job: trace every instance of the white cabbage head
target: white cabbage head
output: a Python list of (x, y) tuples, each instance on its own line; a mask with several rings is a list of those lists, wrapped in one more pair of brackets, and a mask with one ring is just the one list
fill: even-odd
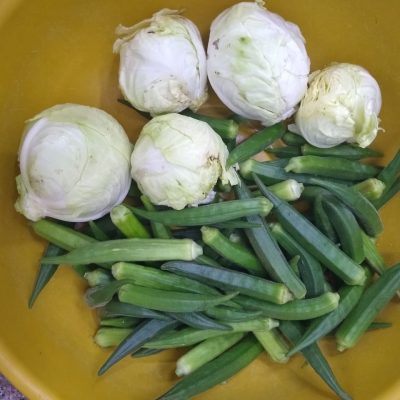
[(206, 55), (199, 32), (194, 23), (180, 15), (179, 11), (164, 9), (154, 14), (152, 18), (143, 21), (131, 27), (118, 26), (117, 34), (121, 36), (114, 44), (114, 52), (120, 53), (119, 83), (123, 96), (136, 108), (141, 111), (148, 112), (153, 116), (166, 113), (179, 112), (187, 108), (196, 110), (207, 100), (207, 86)]
[(259, 121), (267, 127), (285, 119), (294, 114), (297, 105), (305, 93), (310, 66), (310, 62), (304, 44), (304, 40), (297, 25), (286, 21), (282, 18), (263, 7), (263, 2), (241, 2), (223, 11), (212, 23), (208, 47), (208, 57), (207, 66), (210, 83), (220, 99), (229, 109), (242, 116)]
[(167, 206), (177, 209), (182, 209), (188, 205), (197, 205), (209, 195), (219, 178), (223, 183), (238, 184), (237, 174), (231, 166), (227, 171), (225, 167), (228, 156), (228, 150), (219, 135), (212, 130), (207, 123), (179, 114), (172, 113), (156, 117), (146, 124), (143, 128), (133, 150), (131, 161), (132, 168), (131, 173), (139, 188), (150, 200), (153, 204)]
[(64, 104), (52, 107), (35, 116), (27, 122), (19, 152), (20, 174), (17, 178), (17, 187), (19, 195), (15, 205), (16, 209), (29, 219), (34, 221), (47, 216), (65, 221), (76, 222), (97, 219), (109, 212), (113, 207), (123, 201), (129, 189), (131, 181), (130, 172), (130, 159), (132, 148), (123, 128), (115, 119), (105, 112), (96, 108), (73, 104)]
[(362, 147), (367, 147), (375, 138), (380, 128), (378, 115), (381, 108), (381, 94), (379, 86), (375, 79), (363, 68), (357, 65), (342, 63), (335, 63), (319, 71), (314, 72), (310, 77), (309, 87), (295, 116), (295, 130), (303, 136), (309, 143), (322, 148), (332, 147), (344, 142), (354, 143)]

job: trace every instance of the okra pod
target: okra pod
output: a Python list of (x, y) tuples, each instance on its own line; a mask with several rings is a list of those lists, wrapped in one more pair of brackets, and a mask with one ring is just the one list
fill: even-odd
[(277, 223), (273, 223), (271, 226), (271, 231), (273, 235), (278, 242), (291, 257), (300, 256), (300, 260), (298, 266), (301, 277), (307, 288), (307, 297), (315, 297), (321, 295), (325, 290), (325, 280), (322, 267), (318, 260), (317, 260), (291, 237), (283, 228), (281, 224)]
[[(257, 174), (265, 184), (270, 185), (286, 180), (292, 179), (304, 184), (312, 185), (312, 181), (313, 175), (307, 174), (294, 173), (286, 172), (285, 169), (289, 163), (286, 159), (276, 160), (279, 162), (273, 161), (261, 162), (250, 159), (240, 164), (240, 173), (243, 178), (248, 180), (252, 180), (252, 173)], [(348, 184), (352, 182), (331, 178), (325, 178), (324, 181), (328, 183), (333, 182)]]
[(141, 348), (136, 351), (132, 353), (132, 357), (137, 358), (141, 358), (151, 356), (159, 353), (165, 350), (161, 349), (151, 349)]
[(379, 210), (381, 208), (391, 200), (400, 190), (400, 178), (399, 178), (389, 187), (391, 188), (386, 188), (385, 190), (379, 199), (374, 201), (373, 203), (375, 207)]
[[(281, 199), (287, 201), (293, 201), (298, 200), (301, 196), (304, 189), (304, 184), (300, 183), (293, 179), (290, 179), (268, 186), (269, 189)], [(252, 196), (260, 196), (261, 194), (259, 190), (252, 192)]]
[[(168, 239), (172, 238), (172, 235), (170, 229), (166, 226), (161, 223), (151, 221), (150, 223), (154, 237), (160, 239)], [(155, 206), (151, 203), (148, 197), (144, 195), (143, 194), (140, 198), (146, 210), (151, 211), (156, 211), (156, 210)]]
[[(41, 264), (30, 296), (28, 304), (28, 308), (32, 308), (36, 300), (41, 292), (53, 276), (58, 268), (59, 264)], [(60, 255), (64, 253), (63, 249), (57, 246), (50, 243), (47, 247), (45, 252), (45, 256), (56, 256)]]
[(363, 292), (364, 292), (366, 285), (361, 286), (345, 286), (339, 289), (340, 300), (337, 308), (330, 313), (313, 320), (307, 329), (298, 341), (296, 341), (294, 347), (289, 351), (288, 356), (290, 356), (302, 350), (311, 344), (314, 343), (336, 328), (347, 316), (356, 305), (360, 299)]
[(131, 263), (120, 262), (113, 265), (111, 269), (115, 279), (120, 280), (128, 280), (132, 283), (137, 285), (155, 289), (188, 292), (194, 293), (220, 295), (219, 291), (195, 280), (173, 274), (169, 272), (163, 271), (157, 268), (149, 267)]
[(191, 374), (194, 371), (208, 362), (214, 359), (241, 340), (245, 335), (245, 333), (239, 332), (226, 335), (207, 339), (191, 349), (177, 360), (175, 374), (180, 377)]
[(95, 239), (99, 241), (109, 240), (110, 239), (108, 235), (103, 231), (95, 221), (89, 221), (89, 226), (92, 234)]
[(386, 264), (383, 257), (380, 253), (375, 243), (375, 240), (364, 233), (366, 232), (361, 231), (363, 245), (366, 261), (373, 270), (379, 274), (382, 274), (387, 268)]
[(150, 234), (141, 222), (137, 218), (128, 207), (120, 203), (111, 210), (110, 215), (112, 221), (117, 228), (122, 232), (125, 237), (130, 238), (150, 238)]
[(381, 181), (375, 178), (370, 178), (366, 180), (365, 180), (354, 185), (353, 187), (357, 190), (365, 197), (372, 202), (379, 199), (381, 197), (385, 190), (385, 184)]
[(374, 205), (355, 189), (338, 183), (331, 182), (321, 179), (312, 177), (308, 183), (322, 187), (328, 190), (342, 201), (346, 206), (350, 208), (361, 224), (369, 235), (374, 237), (380, 234), (383, 229), (383, 225), (379, 215)]
[(152, 320), (144, 321), (126, 336), (98, 371), (98, 375), (102, 375), (112, 366), (126, 356), (134, 352), (143, 346), (147, 342), (164, 332), (172, 329), (178, 326), (178, 322), (172, 319), (167, 320)]
[(253, 311), (236, 309), (229, 307), (221, 305), (222, 306), (212, 307), (204, 311), (209, 316), (223, 322), (241, 322), (256, 319), (262, 316), (262, 311)]
[(365, 164), (355, 161), (342, 158), (330, 157), (323, 157), (313, 156), (300, 156), (291, 158), (288, 164), (285, 168), (285, 172), (292, 172), (306, 174), (310, 174), (324, 177), (337, 178), (352, 181), (358, 181), (374, 177), (379, 173), (379, 169), (371, 165)]
[(340, 326), (336, 333), (337, 349), (341, 351), (352, 347), (357, 343), (381, 310), (386, 306), (400, 288), (400, 263), (386, 270), (370, 287), (368, 287), (357, 304)]
[(230, 378), (248, 365), (261, 354), (263, 348), (254, 337), (248, 335), (238, 343), (223, 353), (215, 359), (205, 364), (189, 375), (185, 377), (164, 394), (156, 400), (188, 399), (209, 389), (216, 385), (225, 381)]
[[(250, 243), (263, 266), (273, 279), (284, 284), (294, 296), (296, 298), (303, 298), (306, 293), (306, 289), (303, 283), (291, 268), (276, 241), (273, 237), (265, 220), (259, 216), (246, 217), (249, 222), (254, 222), (260, 224), (260, 227), (247, 229), (245, 231)], [(238, 197), (242, 199), (246, 199), (250, 197), (251, 193), (242, 180), (241, 184), (235, 187), (235, 192)]]
[(357, 263), (359, 264), (363, 262), (365, 257), (361, 229), (356, 219), (351, 211), (339, 200), (333, 196), (325, 196), (322, 201), (323, 206), (329, 216), (333, 226), (337, 234), (343, 252), (345, 253)]
[(141, 319), (137, 318), (129, 317), (115, 317), (111, 318), (102, 318), (100, 321), (100, 326), (103, 327), (128, 328), (132, 328), (137, 325), (141, 322)]
[(274, 142), (281, 137), (285, 131), (282, 123), (279, 123), (272, 126), (266, 128), (254, 134), (247, 139), (242, 142), (233, 149), (230, 153), (227, 162), (227, 168), (237, 163), (239, 163), (248, 159), (262, 151), (268, 146)]
[[(335, 229), (332, 222), (323, 205), (323, 199), (327, 196), (324, 194), (320, 194), (315, 197), (313, 204), (313, 217), (315, 226), (323, 233), (334, 243), (338, 243), (338, 237)], [(327, 192), (329, 196), (331, 192)]]
[(101, 314), (102, 318), (123, 317), (145, 318), (150, 319), (158, 319), (169, 320), (169, 317), (163, 313), (157, 311), (127, 303), (123, 303), (115, 300), (110, 300), (101, 310)]
[(299, 156), (301, 155), (301, 151), (300, 147), (296, 146), (284, 146), (280, 147), (269, 147), (264, 150), (268, 153), (274, 154), (276, 157), (281, 158), (289, 158)]
[(284, 133), (282, 137), (282, 141), (287, 145), (290, 146), (300, 146), (306, 143), (306, 141), (301, 135), (293, 133), (293, 132), (288, 131)]
[(226, 259), (240, 266), (249, 272), (259, 276), (265, 276), (266, 274), (265, 270), (260, 262), (253, 252), (241, 244), (234, 243), (222, 234), (218, 229), (211, 227), (203, 226), (201, 230), (204, 243), (209, 246), (220, 255)]
[(305, 143), (301, 148), (302, 154), (306, 156), (333, 157), (343, 158), (351, 160), (359, 160), (364, 158), (375, 157), (382, 157), (383, 154), (381, 152), (374, 150), (370, 148), (362, 148), (354, 145), (348, 144), (341, 144), (333, 147), (327, 148), (323, 148), (317, 147), (307, 143)]
[(304, 299), (297, 299), (287, 303), (279, 305), (241, 295), (238, 295), (234, 301), (246, 309), (262, 311), (264, 316), (281, 320), (306, 320), (316, 318), (331, 312), (336, 309), (339, 303), (339, 293), (326, 292), (317, 297)]
[(187, 312), (202, 311), (208, 308), (225, 302), (231, 299), (237, 295), (237, 293), (232, 293), (225, 295), (217, 295), (190, 293), (168, 291), (143, 287), (131, 284), (126, 284), (121, 286), (118, 292), (118, 296), (120, 301), (151, 309), (158, 311), (175, 312)]
[[(302, 354), (313, 369), (336, 394), (341, 400), (351, 400), (351, 398), (340, 385), (336, 379), (333, 372), (318, 346), (314, 343), (303, 349)], [(303, 329), (300, 324), (293, 321), (283, 321), (279, 328), (282, 332), (291, 342), (295, 342), (299, 340), (303, 332)]]
[(390, 190), (391, 186), (394, 184), (398, 177), (400, 172), (400, 151), (399, 149), (391, 161), (380, 172), (377, 177), (377, 179), (381, 180), (386, 186), (386, 190)]
[(258, 319), (242, 322), (229, 323), (232, 329), (231, 331), (226, 331), (211, 329), (204, 329), (184, 328), (178, 331), (169, 332), (163, 335), (158, 338), (148, 342), (143, 346), (147, 348), (174, 348), (191, 346), (209, 338), (214, 337), (228, 335), (239, 332), (265, 331), (276, 327), (280, 324), (278, 322), (269, 318), (260, 318)]
[(209, 225), (234, 220), (251, 215), (255, 215), (259, 214), (265, 216), (271, 211), (272, 205), (267, 199), (261, 197), (259, 198), (251, 198), (244, 200), (234, 200), (204, 205), (194, 208), (187, 208), (180, 210), (154, 211), (148, 211), (133, 207), (131, 208), (136, 215), (154, 222), (159, 222), (167, 225), (194, 226)]
[(236, 138), (239, 132), (239, 124), (232, 119), (225, 119), (212, 117), (196, 113), (189, 110), (184, 110), (182, 114), (207, 123), (218, 135), (220, 135), (223, 140), (231, 140)]
[(198, 312), (186, 313), (179, 312), (177, 313), (167, 313), (170, 317), (175, 319), (190, 327), (198, 329), (212, 329), (226, 331), (230, 331), (233, 329), (228, 325), (210, 318), (206, 315), (202, 313)]
[(270, 281), (263, 278), (254, 276), (244, 273), (223, 268), (217, 268), (186, 262), (171, 261), (163, 264), (161, 268), (168, 271), (194, 279), (199, 281), (219, 288), (224, 290), (237, 291), (252, 297), (269, 301), (279, 304), (283, 304), (289, 301), (292, 297), (286, 286), (281, 283)]
[(65, 250), (70, 251), (87, 245), (96, 242), (96, 239), (70, 228), (58, 223), (46, 219), (42, 219), (34, 222), (31, 225), (35, 233), (39, 236), (51, 243)]
[(324, 235), (310, 222), (291, 205), (281, 200), (266, 188), (257, 176), (254, 176), (255, 181), (264, 195), (269, 198), (274, 205), (275, 214), (285, 230), (301, 245), (328, 268), (345, 282), (351, 285), (362, 285), (366, 278), (364, 269), (357, 264), (349, 257), (336, 247), (337, 246)]
[(95, 242), (76, 249), (62, 256), (50, 257), (46, 257), (42, 258), (42, 262), (47, 263), (88, 264), (93, 263), (102, 263), (122, 261), (158, 261), (175, 259), (192, 260), (202, 254), (202, 248), (190, 239), (135, 239), (121, 239), (99, 242)]
[(289, 347), (287, 343), (283, 338), (277, 328), (272, 329), (267, 331), (254, 331), (253, 333), (254, 335), (263, 347), (273, 361), (280, 363), (286, 363), (289, 358), (287, 354), (289, 350)]
[(112, 300), (114, 296), (124, 284), (130, 281), (125, 280), (117, 281), (113, 280), (107, 284), (98, 286), (92, 287), (86, 290), (85, 296), (85, 300), (89, 307), (94, 308), (102, 307)]
[(88, 284), (90, 287), (101, 286), (105, 285), (111, 282), (112, 281), (112, 277), (109, 271), (99, 268), (96, 269), (91, 271), (89, 271), (84, 274), (84, 278), (87, 280)]
[(117, 346), (119, 344), (132, 332), (132, 328), (128, 328), (106, 327), (100, 327), (97, 331), (94, 337), (94, 340), (97, 345), (104, 348)]

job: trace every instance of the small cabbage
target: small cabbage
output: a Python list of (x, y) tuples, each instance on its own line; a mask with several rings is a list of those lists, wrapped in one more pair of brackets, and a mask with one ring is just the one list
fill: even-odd
[(174, 10), (164, 9), (154, 14), (151, 19), (145, 20), (131, 27), (118, 26), (117, 34), (121, 36), (114, 44), (114, 52), (120, 52), (119, 84), (124, 97), (137, 109), (155, 115), (182, 111), (187, 108), (196, 110), (207, 100), (207, 87), (206, 56), (198, 29), (192, 22)]
[(344, 142), (355, 143), (362, 147), (367, 147), (375, 138), (380, 128), (378, 115), (381, 107), (381, 93), (377, 82), (365, 69), (357, 65), (342, 63), (337, 63), (315, 72), (311, 75), (308, 89), (295, 116), (295, 128), (309, 143), (322, 148), (332, 147)]
[(167, 206), (177, 209), (182, 209), (188, 205), (197, 205), (206, 199), (219, 178), (223, 183), (238, 184), (238, 177), (233, 168), (225, 169), (228, 154), (228, 150), (219, 135), (212, 130), (207, 123), (182, 115), (173, 113), (156, 117), (146, 124), (143, 128), (133, 150), (131, 161), (131, 174), (142, 192), (147, 195), (153, 204)]
[(264, 126), (269, 126), (281, 121), (294, 114), (295, 108), (305, 93), (310, 66), (310, 62), (304, 44), (304, 40), (297, 25), (286, 21), (263, 7), (263, 2), (259, 1), (254, 3), (246, 2), (239, 3), (221, 13), (212, 23), (208, 48), (208, 59), (207, 64), (209, 80), (213, 88), (223, 103), (234, 112), (244, 117), (260, 121)]
[(20, 174), (17, 178), (18, 197), (15, 208), (29, 219), (34, 221), (47, 216), (66, 221), (75, 222), (91, 220), (101, 217), (122, 201), (127, 194), (131, 183), (130, 170), (130, 159), (132, 147), (121, 125), (112, 117), (104, 111), (86, 106), (71, 104), (64, 104), (49, 108), (28, 121), (25, 130), (19, 153)]

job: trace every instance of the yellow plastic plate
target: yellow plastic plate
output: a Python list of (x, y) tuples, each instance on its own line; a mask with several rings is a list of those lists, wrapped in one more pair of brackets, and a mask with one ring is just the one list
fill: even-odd
[[(72, 102), (100, 107), (112, 114), (122, 123), (133, 140), (145, 121), (134, 112), (116, 102), (119, 95), (117, 80), (118, 59), (111, 51), (114, 38), (114, 29), (119, 22), (129, 25), (147, 17), (160, 8), (186, 8), (186, 16), (196, 22), (206, 39), (210, 22), (220, 12), (235, 2), (231, 0), (198, 1), (180, 0), (159, 1), (105, 0), (0, 0), (0, 195), (1, 209), (0, 252), (0, 369), (30, 400), (102, 400), (119, 399), (151, 400), (164, 392), (174, 381), (174, 362), (178, 353), (171, 351), (145, 359), (136, 360), (129, 357), (100, 378), (95, 373), (110, 352), (97, 348), (92, 339), (97, 324), (95, 315), (83, 302), (84, 283), (67, 267), (58, 271), (31, 311), (26, 307), (45, 242), (34, 237), (26, 220), (15, 212), (13, 206), (16, 196), (14, 179), (17, 173), (17, 151), (24, 120), (57, 103)], [(325, 0), (268, 0), (269, 9), (298, 24), (305, 35), (313, 70), (333, 61), (356, 63), (366, 67), (377, 79), (381, 86), (383, 96), (382, 125), (385, 129), (373, 146), (386, 152), (385, 163), (399, 147), (400, 61), (400, 3), (396, 0)], [(393, 328), (368, 333), (355, 349), (342, 354), (336, 352), (333, 342), (324, 341), (323, 348), (340, 382), (357, 400), (400, 400), (400, 330), (400, 303), (395, 298), (378, 320), (393, 322)], [(300, 356), (296, 356), (286, 365), (272, 364), (264, 354), (234, 378), (203, 395), (201, 399), (257, 400), (262, 399), (302, 400), (333, 399), (333, 395)], [(381, 210), (386, 230), (379, 240), (379, 245), (389, 265), (400, 260), (400, 198)]]

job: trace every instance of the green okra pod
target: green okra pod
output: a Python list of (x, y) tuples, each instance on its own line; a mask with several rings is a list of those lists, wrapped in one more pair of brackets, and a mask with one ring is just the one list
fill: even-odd
[(301, 151), (300, 147), (296, 146), (284, 146), (280, 147), (269, 147), (264, 150), (268, 153), (274, 154), (276, 157), (281, 158), (289, 158), (299, 156), (301, 155)]
[(232, 293), (225, 295), (217, 295), (203, 294), (168, 291), (143, 287), (131, 284), (126, 284), (121, 286), (118, 292), (118, 296), (120, 301), (151, 309), (158, 311), (173, 312), (189, 312), (202, 311), (210, 307), (226, 302), (236, 296), (238, 293)]
[(358, 191), (352, 187), (349, 187), (339, 183), (331, 182), (327, 182), (326, 180), (313, 177), (309, 179), (310, 184), (319, 186), (330, 191), (334, 195), (340, 199), (346, 206), (350, 208), (360, 223), (364, 228), (367, 234), (374, 237), (380, 234), (383, 229), (383, 224), (377, 211), (373, 204)]
[(325, 177), (336, 178), (352, 181), (358, 181), (374, 177), (379, 173), (379, 169), (371, 165), (365, 164), (355, 161), (342, 158), (330, 157), (321, 157), (308, 155), (310, 156), (300, 156), (291, 158), (285, 169), (288, 173), (292, 171), (296, 173), (309, 174)]
[[(41, 292), (53, 276), (57, 270), (59, 265), (57, 264), (41, 264), (30, 296), (28, 306), (32, 308), (36, 300)], [(45, 256), (56, 256), (60, 255), (64, 253), (63, 249), (57, 246), (50, 243), (47, 247), (45, 252)]]
[(242, 244), (234, 243), (222, 234), (218, 229), (211, 227), (203, 226), (201, 230), (204, 243), (209, 246), (220, 255), (226, 259), (240, 266), (249, 272), (261, 276), (265, 276), (266, 274), (265, 270), (260, 262), (253, 252)]
[(281, 335), (277, 327), (267, 331), (254, 331), (253, 333), (254, 335), (263, 347), (273, 361), (281, 363), (286, 363), (289, 358), (287, 354), (289, 350), (289, 346), (288, 344)]
[(357, 284), (362, 285), (366, 279), (365, 270), (344, 253), (331, 241), (324, 235), (310, 222), (291, 205), (281, 200), (266, 188), (257, 176), (253, 176), (262, 193), (272, 201), (274, 205), (275, 214), (283, 227), (295, 240), (333, 272), (347, 283), (351, 285)]
[(217, 320), (225, 322), (241, 322), (256, 319), (262, 316), (262, 311), (257, 311), (236, 309), (222, 305), (221, 306), (211, 307), (204, 311), (209, 316)]
[(293, 298), (285, 285), (262, 278), (237, 271), (230, 270), (225, 268), (216, 268), (209, 266), (200, 265), (195, 263), (172, 261), (163, 264), (161, 268), (168, 271), (194, 279), (199, 281), (219, 288), (225, 290), (236, 291), (247, 295), (253, 297), (270, 301), (274, 303), (281, 304), (285, 303)]
[(187, 292), (203, 294), (209, 294), (220, 295), (219, 291), (198, 281), (181, 276), (156, 268), (130, 263), (120, 262), (113, 265), (111, 269), (115, 279), (120, 280), (128, 280), (132, 283), (137, 285), (155, 289)]
[(242, 332), (263, 331), (273, 329), (279, 325), (278, 321), (268, 318), (258, 318), (258, 319), (241, 322), (233, 322), (227, 324), (233, 329), (230, 331), (226, 331), (211, 329), (204, 329), (184, 328), (178, 331), (169, 332), (163, 335), (158, 338), (148, 342), (143, 346), (147, 348), (167, 348), (188, 347), (203, 341), (204, 340), (214, 337), (229, 335), (233, 333)]
[(213, 360), (207, 363), (182, 379), (164, 394), (157, 399), (158, 400), (188, 399), (209, 389), (216, 385), (225, 381), (247, 366), (262, 353), (263, 348), (254, 337), (248, 335), (238, 343)]
[(242, 142), (233, 149), (230, 153), (227, 162), (227, 168), (237, 163), (243, 162), (262, 151), (268, 146), (274, 142), (281, 137), (285, 131), (282, 123), (279, 123), (272, 126), (266, 128), (254, 134)]
[[(351, 400), (351, 396), (341, 387), (327, 361), (323, 355), (317, 344), (312, 344), (302, 350), (302, 354), (313, 369), (336, 394), (341, 400)], [(300, 324), (293, 321), (283, 321), (279, 328), (282, 332), (291, 342), (295, 342), (299, 340), (304, 330)]]
[(300, 259), (298, 265), (300, 275), (307, 289), (307, 297), (315, 297), (321, 295), (325, 290), (325, 280), (322, 267), (318, 260), (316, 259), (288, 234), (279, 223), (273, 223), (271, 226), (271, 231), (273, 235), (278, 242), (291, 257), (300, 256)]
[(345, 253), (357, 263), (359, 264), (363, 262), (365, 257), (362, 235), (362, 231), (353, 213), (339, 200), (333, 196), (325, 196), (322, 200), (322, 204), (330, 219), (337, 235), (342, 250)]
[(386, 306), (400, 288), (400, 263), (386, 270), (370, 287), (367, 287), (360, 300), (343, 322), (335, 333), (337, 343), (337, 347), (339, 351), (351, 348), (357, 343), (381, 310)]
[(337, 308), (340, 297), (338, 293), (326, 292), (317, 297), (305, 299), (297, 299), (285, 304), (275, 304), (246, 296), (240, 295), (235, 298), (235, 302), (242, 306), (244, 309), (257, 310), (262, 311), (264, 316), (281, 320), (306, 320), (316, 318), (331, 312)]
[(100, 242), (95, 242), (76, 249), (64, 255), (55, 257), (46, 257), (42, 258), (42, 262), (47, 263), (61, 263), (78, 264), (101, 263), (124, 261), (158, 261), (175, 259), (192, 260), (202, 254), (202, 248), (190, 239), (138, 239), (119, 239)]
[(168, 225), (194, 226), (215, 224), (223, 222), (235, 220), (250, 215), (255, 215), (259, 214), (265, 216), (271, 211), (272, 205), (267, 199), (260, 197), (258, 198), (251, 198), (244, 200), (234, 200), (204, 205), (194, 208), (187, 208), (180, 210), (154, 211), (148, 211), (133, 207), (130, 207), (136, 215), (154, 222), (159, 222)]
[(379, 199), (381, 197), (385, 190), (386, 185), (381, 181), (375, 178), (370, 178), (366, 180), (365, 180), (354, 185), (354, 188), (359, 191), (362, 195), (372, 202)]
[(338, 290), (340, 298), (338, 307), (330, 313), (315, 319), (311, 323), (299, 340), (295, 342), (294, 347), (289, 351), (288, 356), (302, 350), (311, 344), (314, 343), (336, 328), (347, 316), (356, 305), (360, 299), (367, 285), (361, 286), (345, 286)]
[(158, 319), (169, 320), (170, 318), (165, 314), (157, 311), (127, 303), (120, 302), (115, 300), (110, 300), (101, 310), (101, 318), (126, 317), (142, 318), (153, 319)]
[(171, 317), (190, 327), (198, 329), (212, 329), (226, 331), (231, 331), (232, 327), (222, 322), (214, 320), (215, 319), (210, 318), (205, 314), (200, 312), (196, 312), (188, 313), (176, 312), (178, 313), (167, 313)]
[(364, 158), (375, 157), (382, 157), (383, 154), (381, 152), (374, 150), (370, 148), (363, 148), (350, 144), (342, 144), (328, 148), (323, 148), (317, 147), (307, 143), (305, 143), (301, 148), (302, 154), (306, 156), (312, 155), (310, 156), (328, 157), (343, 158), (351, 160), (359, 160)]
[(181, 113), (182, 114), (207, 123), (218, 135), (220, 135), (223, 140), (231, 140), (236, 138), (239, 132), (239, 126), (237, 122), (232, 119), (225, 119), (212, 117), (196, 113), (187, 109)]
[[(293, 271), (273, 236), (265, 220), (259, 216), (251, 216), (246, 218), (250, 222), (258, 223), (261, 227), (246, 229), (245, 232), (253, 249), (266, 270), (273, 279), (284, 284), (294, 296), (296, 298), (303, 298), (306, 293), (305, 285)], [(246, 199), (250, 197), (251, 193), (244, 182), (242, 180), (241, 184), (236, 186), (235, 192), (238, 197), (242, 199)]]
[(119, 204), (112, 209), (110, 213), (111, 220), (118, 229), (122, 232), (125, 237), (130, 238), (150, 238), (150, 235), (148, 231), (144, 226), (137, 218), (128, 207), (122, 204)]
[(102, 375), (112, 366), (126, 356), (134, 352), (143, 346), (147, 342), (164, 332), (172, 329), (178, 326), (178, 322), (172, 319), (167, 320), (145, 320), (126, 336), (101, 367), (98, 372), (98, 375)]
[(210, 361), (214, 359), (241, 340), (245, 335), (246, 333), (238, 332), (227, 335), (214, 337), (207, 339), (191, 349), (177, 360), (175, 374), (180, 377), (188, 375)]
[(100, 321), (100, 326), (103, 327), (128, 328), (132, 328), (137, 325), (141, 322), (141, 319), (132, 317), (114, 317), (112, 318), (102, 318)]
[(291, 146), (300, 146), (306, 143), (306, 141), (301, 135), (288, 131), (284, 133), (282, 137), (282, 140), (286, 145)]

